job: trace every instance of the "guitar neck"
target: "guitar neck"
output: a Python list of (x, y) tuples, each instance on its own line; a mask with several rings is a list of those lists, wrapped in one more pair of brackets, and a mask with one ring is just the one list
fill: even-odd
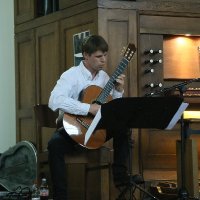
[(96, 100), (96, 102), (100, 104), (104, 104), (106, 101), (111, 91), (114, 87), (115, 82), (117, 77), (123, 73), (129, 62), (126, 58), (123, 58), (120, 62), (113, 74), (111, 76), (107, 83), (100, 94), (99, 95)]

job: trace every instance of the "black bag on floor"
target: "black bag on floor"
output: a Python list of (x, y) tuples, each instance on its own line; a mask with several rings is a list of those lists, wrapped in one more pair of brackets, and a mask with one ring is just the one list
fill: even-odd
[(0, 192), (3, 194), (9, 193), (18, 194), (22, 193), (20, 194), (31, 192), (32, 186), (35, 180), (36, 180), (37, 172), (37, 159), (36, 150), (33, 144), (27, 141), (23, 141), (18, 143), (14, 146), (9, 148), (8, 150), (1, 154), (0, 159)]

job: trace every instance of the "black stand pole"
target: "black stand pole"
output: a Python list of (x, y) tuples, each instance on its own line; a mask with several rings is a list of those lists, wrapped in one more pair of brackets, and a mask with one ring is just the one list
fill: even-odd
[[(136, 199), (134, 195), (135, 190), (138, 189), (145, 194), (152, 198), (152, 199), (159, 200), (159, 199), (155, 197), (138, 184), (134, 183), (132, 179), (132, 158), (133, 142), (131, 136), (131, 128), (128, 134), (129, 151), (128, 164), (129, 175), (130, 179), (128, 184), (124, 186), (117, 186), (120, 191), (121, 191), (117, 199), (115, 200), (126, 200), (125, 194), (126, 195), (128, 191), (129, 193), (129, 200), (131, 200)], [(123, 187), (122, 191), (121, 188), (121, 187)]]
[[(186, 143), (187, 133), (188, 125), (184, 123), (183, 115), (182, 115), (180, 120), (181, 128), (181, 186), (178, 192), (178, 196), (180, 200), (198, 199), (199, 198), (191, 197), (190, 197), (185, 185), (185, 159)], [(184, 86), (180, 86), (182, 87), (178, 87), (179, 93), (180, 91), (180, 97), (182, 97), (183, 99), (183, 95), (186, 90), (186, 87)]]
[[(183, 116), (182, 114), (180, 121), (181, 127), (180, 133), (181, 137), (181, 186), (179, 190), (178, 195), (180, 200), (187, 200), (189, 195), (188, 196), (188, 192), (185, 186), (185, 154), (186, 134), (185, 135), (186, 131), (185, 129)], [(182, 87), (178, 87), (180, 93), (180, 97), (184, 98), (183, 97), (183, 94), (186, 90), (185, 86), (180, 86)]]

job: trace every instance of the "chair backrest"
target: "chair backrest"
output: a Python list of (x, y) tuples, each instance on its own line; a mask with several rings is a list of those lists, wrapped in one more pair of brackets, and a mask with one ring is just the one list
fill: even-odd
[(56, 120), (58, 117), (58, 111), (56, 112), (52, 111), (48, 106), (48, 104), (38, 104), (34, 106), (34, 110), (36, 117), (36, 121), (37, 119), (38, 126), (43, 127), (53, 128), (57, 128)]

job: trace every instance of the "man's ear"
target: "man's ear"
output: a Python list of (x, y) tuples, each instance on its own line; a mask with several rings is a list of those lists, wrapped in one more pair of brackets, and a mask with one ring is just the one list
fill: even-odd
[(89, 56), (89, 54), (85, 52), (83, 52), (83, 56), (84, 60), (88, 60), (87, 59)]

